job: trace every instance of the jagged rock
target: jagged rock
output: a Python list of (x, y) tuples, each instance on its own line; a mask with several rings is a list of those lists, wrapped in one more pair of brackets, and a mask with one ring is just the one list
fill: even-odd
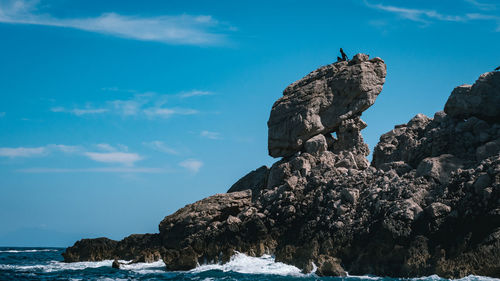
[(254, 193), (258, 193), (261, 189), (265, 188), (267, 184), (267, 180), (269, 173), (269, 168), (266, 166), (261, 166), (261, 167), (249, 173), (243, 177), (230, 187), (231, 188), (227, 191), (228, 193), (233, 192), (243, 191), (249, 189)]
[(320, 134), (314, 137), (313, 137), (305, 142), (304, 148), (305, 152), (316, 155), (321, 153), (322, 152), (327, 150), (328, 146), (327, 140), (326, 139), (324, 135)]
[(437, 180), (441, 183), (447, 183), (450, 176), (452, 172), (464, 166), (461, 160), (449, 154), (443, 154), (437, 157), (429, 157), (422, 160), (418, 166), (416, 174), (418, 176), (426, 176), (431, 177)]
[(109, 259), (114, 259), (115, 257), (119, 257), (124, 260), (131, 260), (134, 262), (153, 262), (161, 259), (162, 251), (158, 234), (133, 234), (120, 241), (117, 241), (106, 238), (84, 239), (78, 241), (71, 247), (67, 248), (65, 252), (62, 254), (66, 262), (86, 261), (97, 261)]
[(283, 95), (273, 106), (268, 123), (269, 132), (268, 141), (269, 154), (274, 157), (290, 156), (299, 151), (307, 140), (317, 135), (331, 133), (337, 131), (342, 122), (358, 116), (375, 102), (377, 96), (381, 91), (386, 77), (386, 66), (380, 58), (376, 58), (369, 60), (367, 55), (357, 54), (350, 62), (342, 61), (322, 67), (312, 72), (297, 82), (293, 83), (284, 90)]
[[(349, 99), (368, 105), (378, 92), (372, 88), (359, 89), (359, 85), (378, 85), (385, 73), (385, 66), (379, 58), (368, 61), (366, 56), (358, 55), (350, 63), (342, 62), (322, 68), (290, 86), (272, 110), (294, 121), (285, 124), (276, 134), (285, 138), (271, 141), (270, 152), (285, 156), (270, 168), (262, 167), (246, 176), (230, 189), (231, 193), (214, 195), (189, 205), (166, 217), (159, 225), (160, 233), (141, 236), (131, 236), (119, 242), (107, 239), (81, 240), (63, 254), (66, 261), (96, 260), (117, 258), (127, 259), (145, 252), (160, 255), (169, 270), (189, 270), (200, 264), (226, 262), (236, 251), (254, 256), (273, 253), (278, 261), (296, 266), (305, 272), (311, 272), (316, 264), (319, 276), (367, 275), (402, 277), (428, 276), (435, 274), (447, 278), (459, 278), (472, 274), (500, 278), (500, 151), (497, 145), (500, 138), (500, 124), (487, 110), (480, 114), (475, 111), (475, 99), (464, 98), (459, 105), (470, 114), (465, 120), (462, 114), (438, 112), (432, 118), (420, 114), (383, 135), (375, 148), (371, 166), (366, 162), (367, 148), (359, 132), (367, 125), (358, 117), (365, 106), (344, 105), (353, 112), (339, 115), (337, 105)], [(487, 74), (477, 82), (481, 100), (493, 100), (498, 93), (493, 86), (486, 87), (491, 79)], [(334, 127), (311, 125), (312, 120), (337, 120)], [(327, 107), (322, 107), (324, 101), (334, 101)], [(272, 113), (272, 127), (278, 126)], [(343, 86), (354, 84), (351, 90)], [(358, 97), (366, 94), (368, 99)], [(336, 138), (331, 133), (333, 128)]]
[(476, 153), (476, 159), (479, 161), (495, 155), (499, 153), (500, 153), (500, 139), (497, 139), (492, 141), (488, 142), (481, 146), (477, 148)]
[(112, 268), (119, 269), (120, 269), (120, 262), (116, 259), (115, 258), (112, 264)]
[(435, 203), (430, 204), (425, 210), (427, 214), (434, 218), (440, 217), (449, 213), (450, 213), (451, 209), (450, 207), (442, 203), (437, 202), (433, 202)]
[(467, 118), (474, 116), (480, 119), (496, 122), (500, 122), (500, 72), (489, 72), (481, 75), (474, 85), (463, 85), (455, 88), (446, 103), (444, 110), (449, 116), (456, 118)]
[(66, 251), (62, 254), (66, 262), (89, 261), (99, 261), (114, 258), (114, 253), (116, 246), (119, 242), (103, 237), (102, 238), (90, 239), (83, 239), (78, 241), (71, 247), (66, 249)]

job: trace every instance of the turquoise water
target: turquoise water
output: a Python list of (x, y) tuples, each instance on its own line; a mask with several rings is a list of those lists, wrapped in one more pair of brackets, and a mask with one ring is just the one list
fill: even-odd
[[(225, 265), (203, 265), (193, 270), (185, 272), (166, 272), (164, 263), (160, 261), (148, 264), (144, 263), (123, 266), (120, 270), (111, 268), (112, 261), (68, 263), (63, 263), (61, 253), (65, 250), (61, 248), (0, 248), (0, 280), (101, 280), (105, 281), (116, 280), (194, 280), (205, 281), (228, 280), (298, 280), (302, 281), (317, 280), (344, 280), (348, 281), (375, 280), (383, 281), (410, 280), (437, 281), (448, 280), (433, 276), (409, 279), (403, 279), (366, 276), (359, 276), (320, 278), (312, 274), (303, 274), (296, 268), (292, 266), (275, 262), (271, 256), (264, 256), (260, 258), (249, 257), (242, 254), (237, 254)], [(465, 281), (490, 281), (498, 279), (476, 276), (469, 276), (460, 280)]]

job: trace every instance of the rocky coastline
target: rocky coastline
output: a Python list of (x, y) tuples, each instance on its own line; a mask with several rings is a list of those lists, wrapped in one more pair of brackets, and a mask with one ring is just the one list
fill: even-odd
[(484, 73), (473, 85), (462, 85), (453, 90), (443, 110), (430, 117), (420, 114), (382, 135), (374, 150), (371, 164), (367, 159), (369, 149), (360, 132), (368, 125), (361, 118), (362, 112), (373, 105), (385, 82), (386, 66), (382, 59), (358, 53), (351, 61), (341, 61), (319, 68), (286, 88), (281, 98), (273, 105), (268, 123), (269, 133), (268, 146), (270, 156), (280, 159), (270, 167), (263, 166), (249, 173), (233, 185), (226, 193), (214, 195), (184, 207), (161, 220), (158, 234), (134, 234), (120, 241), (103, 238), (79, 240), (62, 254), (65, 262), (117, 259), (150, 262), (162, 259), (169, 270), (190, 270), (203, 263), (227, 262), (236, 251), (253, 256), (272, 254), (279, 261), (296, 266), (305, 272), (315, 271), (318, 276), (369, 275), (398, 277), (417, 277), (435, 274), (447, 278), (459, 278), (472, 274), (500, 278), (500, 71)]

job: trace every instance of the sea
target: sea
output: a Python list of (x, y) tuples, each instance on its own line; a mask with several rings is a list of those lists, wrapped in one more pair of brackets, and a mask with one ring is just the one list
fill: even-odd
[[(267, 280), (271, 281), (286, 280), (308, 281), (313, 280), (324, 281), (328, 280), (335, 281), (397, 281), (401, 280), (412, 281), (441, 281), (448, 280), (435, 275), (426, 277), (406, 279), (371, 276), (319, 277), (314, 274), (303, 274), (297, 267), (277, 262), (269, 254), (258, 258), (247, 256), (238, 252), (228, 263), (222, 264), (201, 265), (191, 271), (181, 271), (169, 272), (165, 270), (165, 264), (161, 261), (153, 263), (140, 263), (124, 265), (119, 269), (111, 268), (112, 261), (64, 263), (61, 254), (65, 248), (26, 248), (0, 247), (0, 280), (69, 280), (73, 281), (86, 280), (100, 280), (104, 281), (119, 280), (195, 280), (202, 281), (231, 280)], [(499, 279), (472, 275), (458, 280), (465, 281), (500, 281)]]

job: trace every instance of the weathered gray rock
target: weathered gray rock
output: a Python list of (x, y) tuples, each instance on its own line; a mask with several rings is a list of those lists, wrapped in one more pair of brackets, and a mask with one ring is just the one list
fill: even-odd
[(258, 193), (261, 189), (265, 188), (267, 184), (267, 180), (269, 173), (269, 168), (266, 166), (261, 166), (261, 167), (249, 173), (243, 177), (230, 187), (231, 188), (227, 191), (228, 193), (242, 191), (249, 189), (253, 191), (253, 193)]
[(438, 202), (433, 202), (435, 203), (430, 204), (425, 210), (427, 214), (433, 218), (435, 218), (443, 216), (449, 213), (450, 213), (451, 209), (450, 207), (442, 203)]
[(462, 119), (474, 116), (480, 119), (496, 122), (500, 122), (500, 72), (495, 71), (482, 74), (476, 82), (472, 85), (463, 85), (458, 87), (453, 91), (445, 105), (444, 111), (453, 118), (460, 118)]
[(328, 144), (326, 139), (324, 135), (320, 134), (314, 137), (313, 137), (305, 142), (304, 149), (305, 152), (312, 154), (317, 155), (327, 150), (328, 148)]
[(269, 132), (268, 141), (269, 154), (274, 157), (290, 156), (299, 151), (307, 140), (319, 134), (327, 134), (337, 131), (343, 121), (359, 116), (374, 103), (377, 96), (381, 91), (385, 81), (386, 67), (383, 61), (379, 57), (369, 60), (367, 55), (358, 54), (349, 62), (342, 61), (322, 67), (312, 72), (297, 82), (293, 83), (284, 90), (283, 95), (273, 106), (268, 123)]
[(463, 161), (449, 154), (444, 154), (437, 157), (429, 157), (422, 160), (418, 166), (416, 174), (418, 176), (427, 176), (433, 178), (437, 180), (441, 183), (447, 183), (450, 177), (452, 172), (457, 170), (463, 167)]

